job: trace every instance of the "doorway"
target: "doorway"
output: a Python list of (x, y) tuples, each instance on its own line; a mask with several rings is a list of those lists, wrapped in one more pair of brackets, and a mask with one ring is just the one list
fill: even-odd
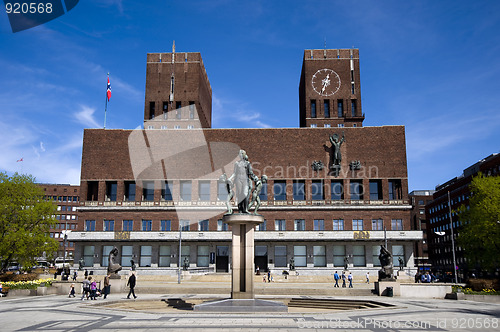
[(254, 261), (255, 267), (254, 265), (254, 269), (255, 271), (258, 265), (259, 270), (262, 274), (262, 272), (267, 272), (268, 270), (268, 259), (267, 246), (263, 245), (265, 246), (255, 246), (255, 254)]
[(216, 249), (216, 272), (229, 272), (229, 246), (217, 246)]

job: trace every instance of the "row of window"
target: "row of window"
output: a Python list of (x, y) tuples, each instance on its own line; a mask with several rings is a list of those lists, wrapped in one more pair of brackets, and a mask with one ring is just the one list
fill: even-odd
[(78, 202), (79, 198), (78, 196), (44, 196), (44, 199), (47, 200), (51, 200), (55, 202)]
[[(333, 110), (333, 105), (330, 105), (330, 100), (326, 99), (322, 101), (323, 118), (330, 118)], [(347, 115), (347, 109), (344, 113), (344, 100), (340, 99), (336, 101), (337, 109), (336, 113), (338, 118), (341, 118)], [(320, 110), (317, 100), (313, 99), (311, 101), (310, 99), (311, 118), (317, 118)], [(351, 108), (350, 106), (351, 116), (354, 117), (357, 115), (357, 100), (353, 99), (350, 102)], [(318, 102), (321, 103), (321, 101)]]
[[(340, 128), (346, 127), (345, 126), (345, 124), (343, 123), (339, 123), (336, 125)], [(324, 128), (330, 128), (331, 126), (331, 124), (326, 123), (325, 125), (324, 123)], [(310, 124), (310, 127), (313, 128), (317, 128), (317, 124)], [(355, 123), (351, 125), (354, 127), (357, 127), (357, 124)]]
[(76, 206), (69, 206), (64, 205), (60, 206), (57, 206), (57, 211), (76, 211)]
[[(383, 200), (383, 191), (382, 180), (378, 179), (373, 180), (369, 180), (369, 191), (365, 192), (363, 180), (355, 179), (350, 179), (347, 192), (343, 180), (332, 180), (330, 184), (330, 200), (344, 200), (346, 196), (351, 200), (363, 200), (368, 198), (371, 200)], [(325, 200), (325, 184), (324, 180), (313, 180), (308, 188), (305, 180), (275, 180), (272, 185), (272, 190), (271, 194), (275, 201), (283, 201), (287, 200), (287, 186), (292, 186), (292, 196), (290, 199), (302, 201), (307, 199), (307, 192), (310, 192), (312, 200)], [(392, 179), (388, 181), (388, 196), (389, 200), (398, 200), (403, 198), (402, 184), (400, 179)], [(201, 201), (211, 201), (211, 181), (207, 180), (205, 181), (198, 181), (198, 195), (197, 199)], [(179, 199), (185, 201), (192, 201), (192, 191), (193, 184), (191, 180), (181, 180), (179, 188)], [(155, 185), (154, 181), (142, 181), (142, 201), (154, 201)], [(124, 199), (127, 201), (136, 201), (136, 183), (133, 181), (124, 181)], [(114, 181), (106, 181), (106, 201), (117, 201), (118, 182)], [(166, 181), (163, 181), (161, 189), (161, 200), (173, 201), (173, 184)], [(87, 196), (87, 200), (97, 200), (98, 196), (98, 181), (90, 181), (86, 183), (88, 187)], [(228, 195), (226, 183), (217, 182), (217, 199), (225, 201)], [(260, 195), (260, 200), (268, 200), (268, 184), (264, 182)]]
[[(175, 256), (170, 245), (160, 245), (157, 252), (153, 260), (153, 247), (149, 245), (140, 246), (140, 251), (139, 255), (134, 255), (132, 245), (125, 245), (121, 247), (121, 265), (125, 267), (138, 263), (139, 267), (150, 267), (154, 261), (161, 267), (169, 267), (173, 263), (177, 265), (178, 260), (171, 260)], [(306, 267), (308, 262), (307, 245), (294, 245), (290, 254), (286, 245), (276, 245), (274, 248), (274, 267), (287, 267), (293, 257), (295, 267)], [(345, 245), (333, 245), (333, 255), (328, 259), (334, 266), (343, 267), (346, 262), (346, 257), (351, 265), (361, 267), (366, 266), (366, 245), (352, 245), (352, 255), (347, 255)], [(206, 245), (196, 245), (198, 246), (183, 245), (181, 248), (181, 265), (190, 264), (190, 259), (192, 254), (196, 253), (196, 267), (206, 267), (216, 262), (210, 262), (210, 246)], [(312, 262), (315, 267), (327, 267), (327, 252), (325, 245), (314, 245), (312, 248)], [(400, 259), (405, 262), (404, 245), (392, 245), (393, 261), (393, 266), (400, 266)], [(84, 246), (83, 257), (85, 266), (94, 266), (95, 246)], [(380, 248), (375, 245), (371, 247), (371, 253), (373, 266), (380, 266), (379, 254)], [(102, 246), (101, 265), (108, 266), (108, 255), (114, 246)], [(263, 246), (255, 245), (255, 257), (268, 257), (268, 246)], [(212, 256), (216, 259), (222, 256), (227, 257), (228, 253), (228, 246), (217, 246), (217, 254)], [(140, 257), (138, 261), (134, 260), (136, 256)]]
[(72, 230), (76, 229), (76, 225), (78, 224), (73, 223), (69, 224), (61, 223), (57, 223), (51, 228), (54, 229), (63, 229), (61, 230), (68, 229), (72, 229)]
[[(187, 110), (182, 108), (182, 101), (176, 101), (175, 106), (175, 119), (181, 119), (185, 118), (194, 119), (195, 117), (195, 101), (189, 101), (189, 106)], [(170, 102), (166, 101), (162, 101), (162, 115), (164, 120), (168, 119), (169, 110), (173, 113), (173, 111), (169, 109)], [(149, 104), (149, 119), (154, 119), (156, 110), (156, 102), (152, 101)]]
[[(147, 128), (148, 130), (152, 130), (157, 128), (153, 125), (148, 125)], [(159, 129), (164, 130), (168, 129), (168, 126), (166, 125), (161, 125), (159, 128)], [(194, 125), (187, 124), (186, 129), (194, 129)], [(173, 129), (182, 129), (182, 126), (180, 125), (175, 125), (174, 124)]]
[(55, 215), (54, 217), (58, 220), (78, 220), (78, 217), (75, 215), (67, 215), (61, 214), (63, 215)]
[[(206, 219), (193, 223), (189, 220), (180, 220), (180, 226), (183, 231), (197, 230), (198, 231), (209, 231), (209, 220)], [(274, 222), (274, 231), (282, 231), (291, 230), (291, 224), (288, 229), (286, 219), (276, 219)], [(352, 219), (351, 230), (358, 231), (365, 230), (365, 224), (363, 219)], [(332, 229), (337, 231), (346, 230), (344, 219), (333, 219), (332, 224)], [(305, 219), (295, 219), (293, 225), (293, 231), (306, 231)], [(325, 231), (325, 219), (313, 219), (313, 231)], [(134, 220), (122, 220), (121, 226), (121, 231), (134, 231)], [(118, 230), (115, 226), (115, 220), (103, 220), (103, 231), (113, 231)], [(384, 224), (382, 219), (372, 219), (371, 224), (371, 230), (384, 230)], [(140, 231), (153, 231), (153, 224), (152, 220), (148, 220), (142, 219)], [(391, 230), (403, 230), (403, 219), (391, 219)], [(171, 220), (160, 220), (158, 231), (171, 231)], [(85, 231), (96, 231), (96, 220), (85, 220)], [(219, 219), (217, 225), (217, 231), (228, 231), (228, 225)], [(263, 231), (267, 230), (267, 220), (264, 220), (264, 223), (257, 225), (257, 231)]]

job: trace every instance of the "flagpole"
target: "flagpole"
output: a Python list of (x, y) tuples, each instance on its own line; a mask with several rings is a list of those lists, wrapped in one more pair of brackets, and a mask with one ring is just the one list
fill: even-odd
[[(105, 106), (104, 123), (104, 130), (106, 127), (106, 119), (107, 107), (108, 99), (108, 95), (107, 91), (108, 85), (106, 87), (106, 92), (105, 96), (106, 96)], [(109, 80), (109, 73), (107, 74), (108, 76), (108, 82)]]

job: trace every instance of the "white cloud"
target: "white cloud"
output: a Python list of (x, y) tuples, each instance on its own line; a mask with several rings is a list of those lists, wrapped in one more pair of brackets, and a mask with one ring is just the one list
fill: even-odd
[(212, 126), (215, 128), (269, 128), (272, 126), (262, 121), (262, 113), (251, 110), (245, 103), (219, 98), (213, 94), (212, 99), (212, 116), (213, 122)]
[(77, 121), (88, 128), (100, 128), (101, 126), (94, 118), (95, 109), (85, 105), (80, 105), (80, 111), (76, 112), (74, 115)]

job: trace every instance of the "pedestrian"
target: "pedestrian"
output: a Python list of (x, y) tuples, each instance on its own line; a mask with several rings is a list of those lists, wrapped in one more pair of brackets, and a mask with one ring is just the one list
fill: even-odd
[(428, 271), (426, 271), (421, 277), (421, 282), (424, 283), (430, 283), (431, 281), (431, 277)]
[(348, 278), (349, 284), (349, 288), (353, 288), (352, 282), (353, 278), (352, 273), (349, 273)]
[(70, 287), (70, 288), (69, 296), (67, 297), (75, 297), (75, 285), (73, 282)]
[(256, 275), (260, 275), (260, 269), (258, 265), (256, 268)]
[(76, 270), (75, 270), (73, 274), (73, 281), (76, 281), (78, 274)]
[(268, 283), (272, 282), (271, 281), (271, 272), (269, 269), (267, 275)]
[(96, 280), (89, 276), (89, 281), (91, 281), (90, 286), (90, 299), (92, 300), (96, 300), (96, 295), (97, 287)]
[(88, 271), (86, 268), (85, 271), (84, 276), (86, 280), (88, 276)]
[(342, 287), (345, 288), (346, 286), (346, 278), (345, 271), (343, 271), (342, 274)]
[(334, 287), (339, 287), (338, 282), (338, 281), (340, 278), (337, 271), (334, 273), (334, 277), (335, 283)]
[(369, 272), (367, 272), (366, 275), (366, 283), (367, 283), (371, 282), (369, 280)]
[(86, 278), (85, 278), (82, 283), (82, 295), (81, 300), (84, 300), (84, 298), (88, 299), (89, 298), (90, 286), (90, 281)]
[(134, 273), (132, 271), (132, 273), (128, 280), (127, 284), (130, 288), (127, 298), (127, 299), (131, 299), (130, 298), (131, 293), (134, 297), (135, 300), (137, 297), (135, 294), (134, 289), (136, 285), (136, 277)]
[(104, 296), (103, 299), (106, 299), (107, 296), (110, 292), (110, 274), (108, 273), (104, 279), (104, 287), (103, 292)]

